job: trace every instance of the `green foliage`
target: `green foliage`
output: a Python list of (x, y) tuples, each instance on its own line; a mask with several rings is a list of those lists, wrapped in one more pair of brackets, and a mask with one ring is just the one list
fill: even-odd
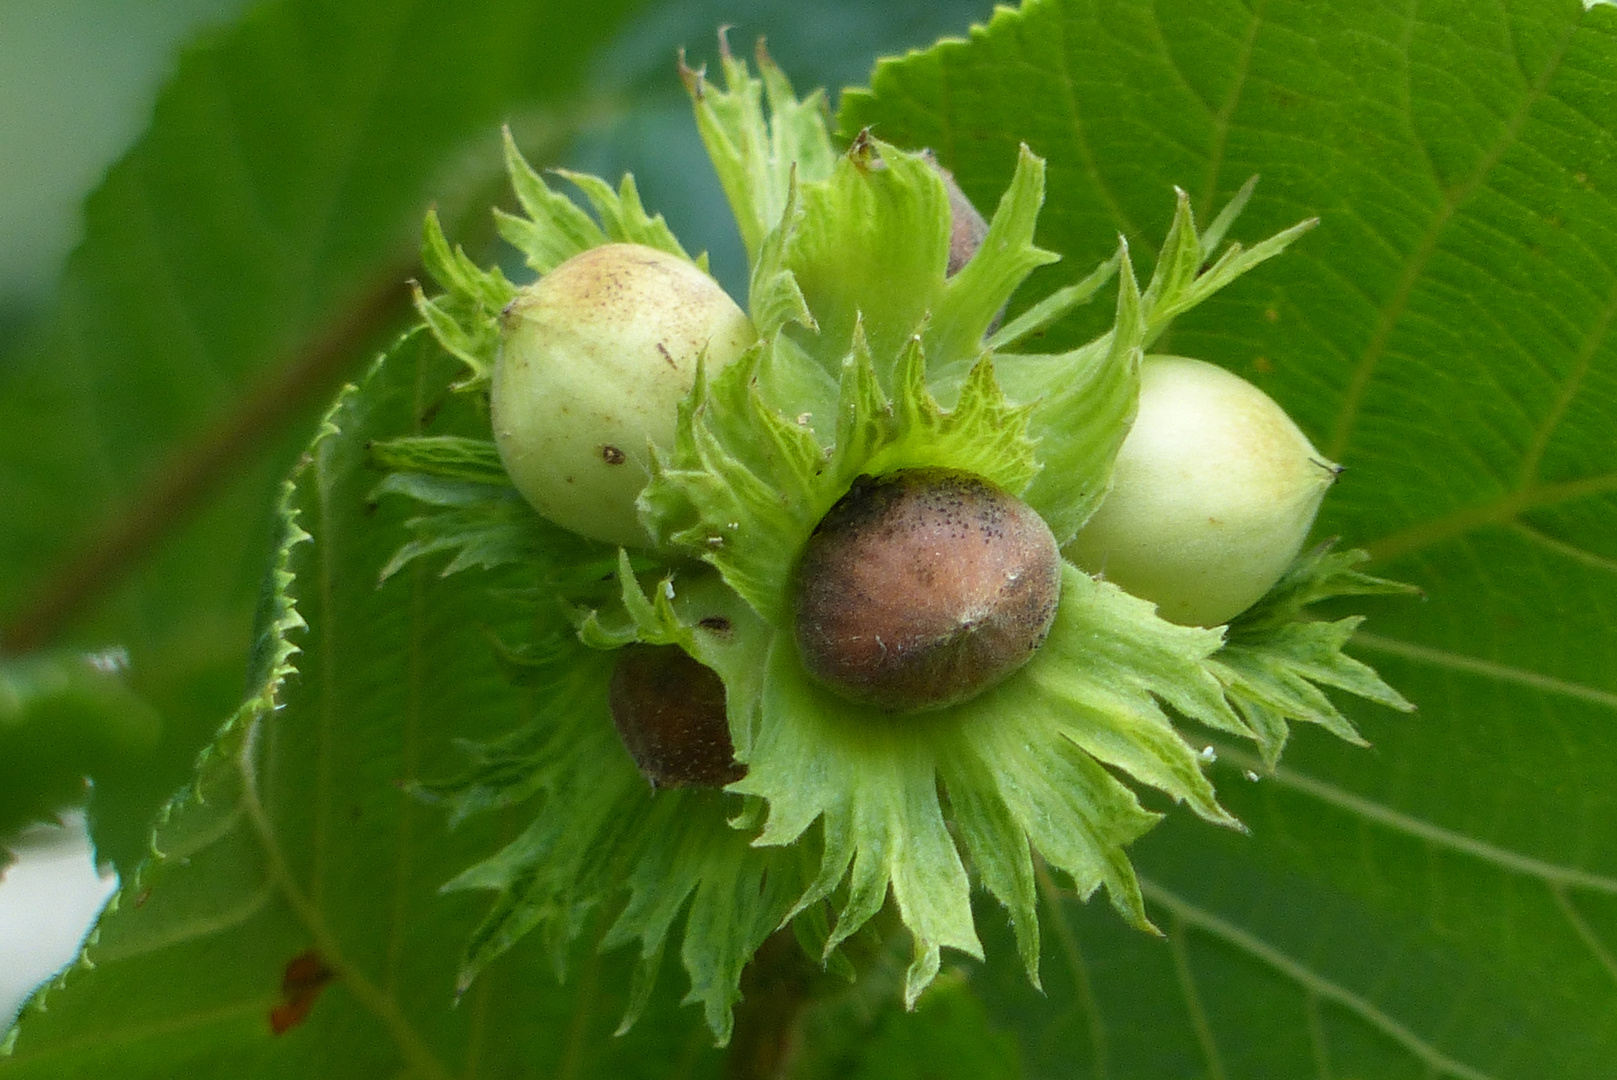
[[(116, 644), (129, 652), (129, 686), (164, 716), (162, 741), (143, 765), (139, 798), (108, 814), (92, 813), (98, 846), (127, 873), (140, 862), (153, 813), (190, 774), (195, 754), (239, 700), (265, 554), (274, 532), (274, 491), (306, 446), (331, 396), (403, 322), (421, 213), (455, 178), (475, 189), (498, 175), (498, 124), (516, 118), (530, 151), (554, 156), (585, 115), (580, 84), (588, 57), (620, 27), (632, 4), (617, 0), (591, 6), (588, 16), (511, 0), (473, 0), (447, 19), (440, 12), (381, 4), (286, 0), (256, 6), (227, 32), (184, 55), (147, 132), (85, 204), (85, 240), (70, 260), (47, 332), (0, 367), (0, 632), (6, 651), (64, 642), (92, 652)], [(45, 603), (65, 590), (67, 607)]]
[[(1617, 29), (1610, 8), (1551, 0), (1477, 5), (1034, 2), (968, 37), (879, 66), (868, 91), (844, 96), (841, 128), (931, 148), (985, 209), (1014, 177), (1024, 141), (1048, 166), (1037, 248), (1062, 253), (1014, 300), (1002, 345), (1063, 356), (1112, 323), (1110, 303), (1051, 320), (1040, 299), (1082, 300), (1123, 233), (1138, 265), (1181, 266), (1151, 246), (1169, 227), (1172, 184), (1203, 219), (1257, 172), (1264, 177), (1238, 232), (1258, 237), (1317, 214), (1320, 230), (1176, 323), (1154, 347), (1218, 361), (1263, 385), (1348, 472), (1326, 503), (1321, 526), (1374, 556), (1374, 570), (1419, 583), (1423, 602), (1364, 600), (1378, 630), (1353, 641), (1422, 710), (1410, 718), (1335, 698), (1298, 705), (1370, 739), (1370, 752), (1302, 731), (1277, 769), (1218, 740), (1211, 779), (1250, 835), (1208, 828), (1180, 812), (1132, 846), (1145, 911), (1167, 940), (1142, 936), (1099, 905), (1078, 905), (1039, 867), (998, 869), (1020, 894), (1041, 896), (1042, 996), (1011, 958), (1029, 937), (985, 903), (974, 920), (987, 957), (962, 984), (1017, 1041), (1030, 1076), (1604, 1077), (1617, 1053), (1612, 955), (1617, 937), (1617, 745), (1610, 721), (1617, 699), (1613, 302), (1617, 175), (1609, 155)], [(490, 746), (529, 715), (532, 698), (508, 680), (528, 654), (490, 649), (482, 628), (531, 633), (531, 607), (493, 605), (482, 586), (437, 590), (441, 546), (373, 586), (420, 511), (385, 493), (362, 523), (325, 515), (363, 511), (384, 475), (347, 442), (344, 461), (310, 464), (304, 523), (340, 526), (291, 557), (337, 618), (296, 639), (310, 652), (280, 714), (250, 702), (200, 774), (205, 802), (178, 805), (158, 835), (169, 857), (128, 887), (83, 970), (26, 1021), (0, 1076), (339, 1075), (470, 1075), (661, 1074), (666, 1060), (717, 1068), (689, 1017), (656, 991), (627, 1043), (604, 1039), (632, 1000), (629, 956), (576, 953), (568, 987), (555, 991), (542, 949), (518, 945), (448, 1009), (461, 947), (483, 903), (434, 889), (524, 829), (531, 815), (494, 809), (443, 838), (439, 811), (412, 803), (394, 784), (450, 775), (456, 736)], [(89, 204), (88, 239), (69, 272), (57, 338), (0, 373), (0, 502), (20, 509), (0, 536), (7, 606), (107, 510), (373, 279), (396, 280), (427, 197), (469, 192), (441, 210), (456, 237), (463, 206), (486, 203), (499, 153), (458, 153), (514, 113), (526, 148), (551, 147), (590, 111), (571, 95), (599, 28), (528, 5), (474, 4), (460, 17), (289, 1), (262, 7), (217, 44), (188, 56), (146, 139)], [(166, 541), (128, 589), (78, 619), (77, 643), (128, 642), (134, 687), (169, 719), (146, 806), (176, 782), (238, 688), (259, 551), (273, 530), (264, 494), (306, 443), (313, 415), (291, 408), (254, 433), (219, 500)], [(270, 1036), (287, 962), (312, 946), (333, 946), (345, 976), (325, 987), (301, 1026)], [(424, 398), (373, 429), (396, 436), (438, 403)], [(1325, 599), (1315, 645), (1346, 613)], [(883, 1033), (928, 1017), (928, 997), (915, 1015), (876, 1021)], [(765, 666), (750, 655), (728, 661), (736, 680)], [(924, 1048), (929, 1038), (882, 1034), (882, 1046)], [(994, 372), (1012, 402), (1025, 402), (1004, 364)], [(511, 550), (492, 548), (473, 561), (503, 566)], [(932, 1043), (969, 1022), (945, 1017)]]
[(83, 800), (85, 776), (98, 777), (97, 813), (124, 819), (102, 835), (125, 840), (124, 850), (137, 849), (144, 839), (139, 821), (144, 814), (142, 773), (161, 734), (161, 721), (150, 706), (129, 691), (115, 671), (124, 658), (116, 653), (97, 656), (37, 655), (14, 660), (0, 659), (0, 869), (8, 859), (4, 841), (28, 823), (54, 821), (57, 810)]

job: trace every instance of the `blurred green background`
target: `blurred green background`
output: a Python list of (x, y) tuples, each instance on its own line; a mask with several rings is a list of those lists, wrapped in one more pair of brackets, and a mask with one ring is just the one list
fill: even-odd
[(81, 235), (80, 203), (99, 181), (106, 168), (145, 128), (154, 99), (182, 46), (238, 14), (246, 0), (165, 0), (149, 4), (98, 0), (6, 0), (0, 7), (0, 253), (0, 354), (14, 348), (20, 331), (43, 314), (66, 254)]

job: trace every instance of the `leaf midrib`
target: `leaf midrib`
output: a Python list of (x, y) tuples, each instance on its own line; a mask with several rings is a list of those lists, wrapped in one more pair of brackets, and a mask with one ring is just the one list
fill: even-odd
[(1533, 878), (1551, 886), (1580, 888), (1617, 896), (1617, 878), (1542, 860), (1440, 826), (1280, 765), (1270, 771), (1258, 757), (1216, 740), (1213, 744), (1219, 764), (1234, 766), (1265, 780), (1324, 802), (1366, 821), (1437, 847), (1471, 857), (1504, 871)]
[[(1324, 451), (1329, 459), (1341, 462), (1372, 378), (1416, 287), (1437, 249), (1440, 235), (1462, 205), (1471, 198), (1515, 143), (1531, 111), (1544, 98), (1569, 48), (1582, 19), (1569, 19), (1557, 48), (1494, 144), (1480, 159), (1472, 174), (1453, 186), (1442, 189), (1440, 202), (1419, 242), (1410, 254), (1392, 292), (1381, 311), (1372, 335), (1351, 375)], [(1409, 61), (1406, 47), (1406, 71)]]
[(267, 874), (310, 935), (322, 962), (329, 968), (357, 1002), (380, 1021), (413, 1071), (432, 1080), (454, 1080), (451, 1074), (406, 1018), (391, 995), (377, 986), (346, 957), (338, 939), (326, 924), (321, 911), (304, 895), (293, 876), (258, 791), (256, 760), (264, 714), (260, 713), (251, 720), (235, 763), (243, 782), (242, 802), (249, 822), (264, 854)]
[(1437, 544), (1462, 537), (1477, 529), (1492, 525), (1515, 525), (1519, 515), (1528, 511), (1545, 509), (1567, 502), (1617, 493), (1617, 471), (1572, 480), (1522, 487), (1483, 503), (1473, 504), (1404, 528), (1360, 545), (1376, 560), (1385, 562), (1404, 557)]
[(1186, 925), (1220, 940), (1270, 967), (1319, 999), (1332, 1002), (1353, 1014), (1392, 1040), (1436, 1073), (1464, 1080), (1496, 1080), (1492, 1076), (1453, 1058), (1362, 996), (1319, 974), (1256, 936), (1215, 914), (1200, 908), (1152, 880), (1142, 877), (1140, 883), (1143, 895)]

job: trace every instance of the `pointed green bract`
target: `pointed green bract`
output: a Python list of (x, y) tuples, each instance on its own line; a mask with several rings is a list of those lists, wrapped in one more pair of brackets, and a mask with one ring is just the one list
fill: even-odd
[(932, 307), (932, 316), (924, 336), (940, 376), (947, 375), (951, 366), (966, 363), (982, 351), (982, 341), (1010, 299), (1034, 269), (1060, 260), (1057, 254), (1038, 248), (1033, 241), (1035, 225), (1045, 197), (1045, 163), (1024, 144), (1019, 149), (1016, 167), (1009, 185), (994, 214), (981, 247), (965, 266), (947, 280), (942, 293)]
[[(402, 546), (380, 570), (378, 579), (383, 582), (416, 559), (447, 553), (450, 557), (440, 572), (444, 576), (473, 567), (488, 569), (520, 564), (575, 578), (602, 572), (610, 567), (611, 548), (575, 535), (536, 515), (511, 485), (492, 441), (458, 436), (405, 436), (372, 442), (369, 455), (379, 465), (393, 470), (374, 488), (371, 499), (402, 495), (431, 509), (405, 522), (416, 538)], [(400, 353), (422, 334), (414, 330), (392, 350)]]
[[(836, 155), (828, 133), (823, 92), (817, 91), (799, 101), (781, 70), (770, 60), (760, 39), (757, 58), (764, 79), (752, 78), (746, 64), (730, 55), (726, 38), (720, 34), (721, 60), (726, 86), (722, 91), (706, 80), (705, 70), (692, 70), (681, 61), (681, 75), (693, 101), (697, 127), (729, 201), (749, 257), (753, 262), (768, 233), (782, 220), (793, 178), (803, 181), (824, 179), (831, 171)], [(769, 112), (764, 107), (766, 92)]]
[[(503, 238), (523, 253), (527, 265), (539, 275), (548, 273), (571, 257), (608, 241), (602, 229), (568, 198), (552, 190), (524, 158), (508, 128), (503, 132), (503, 148), (508, 175), (525, 216), (518, 216), (495, 210), (496, 223)], [(440, 282), (447, 288), (453, 288), (450, 282)]]
[(583, 193), (600, 219), (606, 240), (611, 242), (634, 243), (654, 248), (693, 262), (705, 271), (707, 267), (705, 255), (693, 260), (686, 252), (660, 215), (648, 215), (641, 204), (633, 176), (625, 174), (616, 192), (602, 180), (591, 175), (558, 168), (556, 174), (566, 179)]
[(1334, 552), (1330, 542), (1303, 554), (1264, 598), (1230, 624), (1228, 642), (1212, 666), (1232, 705), (1250, 726), (1266, 765), (1272, 769), (1280, 757), (1291, 723), (1315, 722), (1350, 743), (1367, 744), (1322, 689), (1334, 688), (1400, 711), (1409, 712), (1415, 708), (1368, 666), (1341, 651), (1363, 620), (1355, 616), (1327, 622), (1308, 619), (1306, 608), (1317, 602), (1342, 596), (1415, 593), (1413, 587), (1364, 574), (1354, 568), (1369, 559), (1363, 551)]
[(803, 887), (803, 853), (793, 848), (759, 848), (752, 845), (747, 832), (719, 824), (734, 802), (718, 793), (693, 789), (666, 793), (657, 799), (644, 826), (641, 854), (628, 874), (630, 899), (602, 942), (604, 949), (638, 940), (642, 952), (637, 984), (645, 989), (632, 1000), (620, 1030), (632, 1025), (654, 982), (669, 929), (689, 905), (680, 957), (692, 981), (686, 1002), (701, 1002), (706, 1020), (719, 1043), (727, 1043), (733, 1027), (732, 1008), (740, 999), (739, 984), (743, 968), (769, 935), (782, 925)]
[(1101, 264), (1080, 282), (1059, 289), (992, 333), (987, 340), (988, 348), (996, 350), (1007, 349), (1047, 329), (1058, 322), (1075, 308), (1090, 301), (1117, 274), (1122, 254), (1121, 249), (1118, 256)]

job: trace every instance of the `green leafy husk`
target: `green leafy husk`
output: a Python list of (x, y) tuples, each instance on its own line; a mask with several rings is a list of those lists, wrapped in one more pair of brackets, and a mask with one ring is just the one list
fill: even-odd
[[(638, 506), (654, 547), (632, 557), (564, 535), (536, 517), (494, 473), (492, 447), (467, 441), (391, 440), (372, 451), (392, 472), (377, 490), (426, 505), (384, 576), (417, 558), (448, 556), (445, 572), (528, 562), (545, 571), (529, 598), (542, 610), (570, 610), (574, 629), (497, 645), (514, 677), (540, 694), (533, 720), (501, 741), (469, 748), (463, 774), (418, 789), (460, 817), (530, 803), (534, 824), (447, 887), (496, 891), (496, 904), (466, 950), (461, 986), (524, 935), (536, 933), (559, 963), (596, 907), (618, 910), (603, 946), (639, 943), (643, 1004), (672, 931), (683, 915), (682, 960), (716, 1037), (727, 1039), (743, 964), (770, 932), (789, 923), (823, 962), (889, 904), (913, 940), (902, 996), (911, 1007), (940, 971), (943, 948), (981, 956), (969, 898), (975, 881), (1005, 906), (1030, 980), (1039, 981), (1035, 857), (1066, 876), (1085, 899), (1101, 887), (1125, 921), (1153, 933), (1125, 847), (1159, 821), (1129, 783), (1154, 789), (1214, 824), (1241, 827), (1220, 804), (1180, 721), (1253, 741), (1272, 764), (1293, 722), (1314, 722), (1353, 742), (1359, 737), (1320, 687), (1407, 707), (1371, 670), (1340, 653), (1358, 620), (1310, 621), (1304, 607), (1326, 597), (1397, 589), (1351, 571), (1355, 556), (1312, 553), (1231, 628), (1184, 628), (1157, 618), (1153, 606), (1067, 564), (1055, 624), (1030, 663), (990, 691), (946, 709), (904, 716), (848, 703), (808, 675), (791, 634), (791, 584), (800, 551), (818, 522), (859, 477), (920, 466), (968, 470), (1025, 499), (1065, 544), (1099, 506), (1138, 401), (1140, 356), (1175, 318), (1307, 232), (1309, 220), (1253, 246), (1217, 248), (1251, 193), (1251, 184), (1203, 232), (1182, 191), (1150, 281), (1139, 288), (1126, 242), (1083, 281), (1049, 296), (996, 330), (1001, 311), (1033, 270), (1058, 258), (1033, 243), (1045, 178), (1043, 162), (1024, 145), (980, 251), (954, 276), (945, 276), (950, 222), (943, 182), (925, 157), (860, 133), (843, 153), (832, 148), (817, 95), (801, 100), (761, 50), (759, 78), (723, 48), (724, 90), (681, 64), (701, 130), (750, 254), (748, 307), (759, 341), (718, 373), (699, 370), (671, 447), (658, 448)], [(724, 680), (732, 742), (747, 775), (722, 791), (647, 791), (629, 769), (602, 776), (592, 762), (621, 757), (603, 704), (612, 650), (634, 641), (680, 646)], [(626, 238), (685, 254), (625, 182), (618, 188), (570, 174), (601, 222), (554, 192), (509, 148), (509, 167), (527, 218), (501, 216), (500, 228), (541, 275), (587, 246)], [(509, 285), (452, 251), (429, 216), (426, 259), (448, 293), (419, 305), (430, 331), (472, 370), (463, 388), (481, 387), (498, 355), (498, 311)], [(1116, 278), (1114, 324), (1094, 342), (1054, 355), (1011, 351)]]
[(1418, 594), (1414, 587), (1364, 574), (1354, 568), (1370, 558), (1364, 551), (1335, 552), (1333, 540), (1303, 554), (1261, 600), (1230, 623), (1227, 642), (1211, 666), (1228, 698), (1253, 732), (1266, 766), (1272, 770), (1279, 759), (1292, 723), (1316, 723), (1348, 743), (1368, 745), (1321, 688), (1334, 688), (1404, 713), (1416, 708), (1382, 680), (1371, 667), (1341, 651), (1364, 620), (1359, 615), (1328, 621), (1313, 619), (1307, 609), (1313, 604), (1340, 596)]

